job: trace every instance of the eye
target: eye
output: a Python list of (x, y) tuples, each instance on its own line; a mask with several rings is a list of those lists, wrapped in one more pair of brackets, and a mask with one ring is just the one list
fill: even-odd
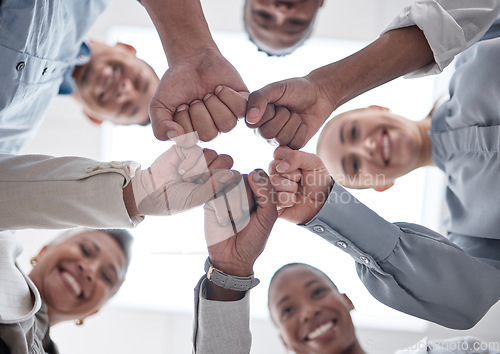
[(355, 159), (357, 158), (353, 159), (352, 163), (353, 173), (354, 175), (358, 174), (359, 170), (359, 163), (357, 159)]
[(90, 257), (91, 256), (91, 252), (89, 246), (88, 248), (85, 244), (81, 243), (83, 244), (80, 244), (80, 248), (83, 255), (87, 257)]
[(256, 11), (255, 14), (255, 15), (264, 20), (269, 20), (273, 17), (268, 13), (260, 11)]
[(356, 137), (357, 129), (356, 131), (356, 126), (353, 126), (351, 129), (350, 135), (351, 133), (351, 138), (353, 141)]
[(289, 317), (295, 312), (295, 308), (292, 306), (287, 306), (283, 308), (280, 314), (280, 318), (282, 319), (285, 319)]
[(327, 288), (323, 287), (318, 287), (313, 290), (312, 295), (313, 299), (315, 297), (321, 296), (320, 295), (327, 291)]
[(124, 103), (120, 111), (121, 116), (122, 115), (126, 113), (129, 109), (131, 105), (131, 103), (132, 102), (128, 101)]
[(113, 285), (113, 283), (112, 276), (108, 274), (106, 274), (108, 273), (104, 271), (100, 274), (102, 274), (102, 276), (106, 283), (110, 284), (108, 285)]

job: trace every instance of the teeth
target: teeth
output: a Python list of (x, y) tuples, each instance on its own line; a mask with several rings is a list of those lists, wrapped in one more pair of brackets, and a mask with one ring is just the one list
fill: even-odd
[(66, 272), (63, 272), (62, 275), (67, 281), (70, 284), (74, 291), (76, 296), (80, 296), (82, 292), (81, 288), (75, 278), (70, 274)]
[(322, 335), (327, 332), (327, 331), (333, 327), (333, 323), (330, 321), (326, 323), (317, 328), (308, 335), (308, 339), (311, 340), (312, 340)]
[(384, 160), (387, 161), (389, 160), (390, 156), (390, 148), (389, 139), (387, 135), (384, 135), (383, 140), (383, 148)]

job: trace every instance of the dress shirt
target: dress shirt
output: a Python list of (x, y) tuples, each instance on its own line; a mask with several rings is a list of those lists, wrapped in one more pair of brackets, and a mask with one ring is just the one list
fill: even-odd
[(1, 0), (0, 5), (0, 81), (2, 85), (0, 92), (0, 153), (16, 153), (34, 133), (40, 124), (50, 102), (57, 94), (66, 71), (73, 65), (81, 46), (84, 37), (100, 13), (105, 9), (109, 0), (80, 1), (76, 0)]
[(500, 14), (500, 0), (421, 0), (411, 4), (401, 11), (398, 15), (382, 33), (396, 29), (416, 25), (422, 30), (433, 53), (435, 62), (427, 66), (405, 76), (406, 77), (416, 77), (439, 73), (452, 62), (456, 55), (462, 52), (478, 41)]
[(447, 176), (446, 200), (450, 215), (446, 225), (449, 238), (469, 253), (488, 262), (500, 269), (500, 212), (498, 207), (500, 198), (500, 106), (497, 99), (500, 93), (500, 78), (498, 74), (498, 58), (500, 58), (500, 37), (480, 41), (458, 57), (456, 65), (456, 70), (449, 84), (450, 99), (439, 107), (432, 116), (432, 128), (430, 134), (432, 145), (432, 160)]

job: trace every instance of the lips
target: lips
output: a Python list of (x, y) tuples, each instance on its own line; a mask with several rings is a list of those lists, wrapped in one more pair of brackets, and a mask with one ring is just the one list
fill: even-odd
[(65, 284), (67, 284), (70, 289), (72, 289), (75, 294), (76, 297), (80, 297), (83, 295), (83, 291), (81, 286), (75, 277), (71, 274), (65, 270), (61, 270), (60, 272)]
[(312, 327), (314, 327), (307, 335), (305, 339), (306, 341), (310, 341), (319, 340), (325, 339), (331, 335), (335, 330), (336, 329), (338, 320), (337, 319), (333, 319), (328, 321), (327, 321), (320, 324), (317, 324)]
[(388, 133), (384, 130), (382, 134), (381, 141), (381, 153), (382, 159), (385, 165), (388, 166), (391, 158), (391, 143), (390, 138)]
[(106, 104), (115, 94), (119, 86), (120, 81), (121, 77), (121, 69), (118, 67), (106, 66), (102, 71), (97, 84), (99, 101), (102, 104)]

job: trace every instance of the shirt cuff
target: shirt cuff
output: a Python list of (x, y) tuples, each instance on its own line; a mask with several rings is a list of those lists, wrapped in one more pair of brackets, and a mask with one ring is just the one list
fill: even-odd
[(304, 227), (351, 255), (356, 261), (366, 266), (378, 268), (377, 263), (387, 258), (393, 251), (399, 241), (400, 229), (382, 218), (363, 204), (337, 183), (335, 183), (327, 201), (318, 214), (310, 221)]
[(408, 78), (435, 74), (439, 73), (452, 62), (455, 56), (463, 51), (480, 39), (495, 19), (499, 12), (498, 5), (491, 1), (487, 1), (479, 5), (473, 5), (468, 1), (451, 0), (429, 1), (418, 1), (403, 9), (399, 14), (383, 32), (383, 33), (396, 29), (416, 25), (422, 30), (433, 53), (435, 62), (404, 76)]

